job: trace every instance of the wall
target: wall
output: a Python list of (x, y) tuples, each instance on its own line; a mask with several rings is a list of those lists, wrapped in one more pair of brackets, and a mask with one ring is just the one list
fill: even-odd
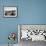
[[(46, 24), (46, 0), (0, 0), (0, 44), (5, 44), (6, 43), (7, 45), (8, 41), (7, 37), (9, 33), (9, 32), (13, 31), (11, 32), (16, 32), (17, 35), (18, 30), (17, 29), (17, 25), (20, 24)], [(3, 7), (5, 6), (16, 6), (18, 9), (18, 16), (15, 18), (4, 18), (3, 15)], [(17, 44), (17, 39), (16, 42)]]
[[(6, 6), (16, 6), (17, 8), (18, 4), (17, 5), (18, 1), (19, 0), (0, 0), (0, 44), (7, 44), (9, 42), (8, 38), (8, 34), (11, 32), (16, 32), (16, 36), (18, 31), (17, 30), (17, 20), (19, 19), (15, 18), (5, 18), (3, 15), (3, 8)], [(17, 41), (18, 43), (17, 38), (15, 42), (17, 43)]]

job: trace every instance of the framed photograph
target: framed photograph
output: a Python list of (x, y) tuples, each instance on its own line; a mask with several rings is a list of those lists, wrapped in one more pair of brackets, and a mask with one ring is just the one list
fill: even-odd
[(4, 17), (16, 17), (17, 15), (17, 7), (13, 7), (7, 6), (9, 7), (4, 7)]
[(18, 42), (22, 42), (20, 41), (25, 40), (38, 41), (46, 41), (46, 25), (42, 24), (38, 25), (40, 24), (34, 24), (36, 25), (32, 24), (19, 24), (18, 27)]

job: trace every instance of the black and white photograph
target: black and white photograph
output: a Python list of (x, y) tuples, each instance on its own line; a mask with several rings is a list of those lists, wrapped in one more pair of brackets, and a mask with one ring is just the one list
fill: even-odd
[(4, 7), (4, 17), (16, 17), (17, 15), (17, 7)]
[[(21, 25), (19, 26), (20, 28), (20, 39), (23, 40), (21, 39), (25, 40), (38, 41), (46, 41), (46, 25)], [(19, 33), (19, 32), (18, 31), (18, 33)]]
[[(40, 45), (44, 45), (43, 44), (44, 41), (46, 44), (46, 25), (41, 25), (37, 24), (39, 25), (29, 24), (19, 24), (18, 27), (18, 41), (20, 44), (18, 45), (23, 46), (29, 46), (34, 45), (32, 46), (36, 45), (37, 46), (38, 43), (38, 46)], [(45, 46), (46, 46), (46, 45), (45, 44)]]

